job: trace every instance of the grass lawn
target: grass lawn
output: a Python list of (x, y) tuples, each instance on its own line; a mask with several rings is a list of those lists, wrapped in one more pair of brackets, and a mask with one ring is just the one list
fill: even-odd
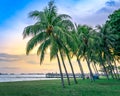
[(60, 80), (48, 80), (32, 81), (17, 82), (1, 83), (0, 84), (0, 96), (120, 96), (120, 80), (107, 80), (103, 79), (97, 80), (94, 82), (93, 83), (88, 80), (79, 80), (78, 78), (78, 84), (74, 84), (74, 83), (75, 82), (71, 81), (72, 84), (69, 86), (68, 86), (66, 81), (65, 84), (66, 82), (66, 87), (64, 88), (62, 88)]

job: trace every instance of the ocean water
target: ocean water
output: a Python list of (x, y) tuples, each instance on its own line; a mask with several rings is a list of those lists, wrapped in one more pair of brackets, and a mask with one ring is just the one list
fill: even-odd
[(9, 82), (22, 81), (26, 81), (39, 80), (49, 80), (58, 79), (56, 78), (46, 78), (46, 76), (44, 75), (0, 75), (0, 82)]

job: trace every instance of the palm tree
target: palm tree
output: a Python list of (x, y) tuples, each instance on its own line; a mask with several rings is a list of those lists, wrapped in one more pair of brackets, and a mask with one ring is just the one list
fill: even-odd
[(96, 62), (93, 62), (92, 65), (95, 72), (95, 74), (99, 75), (99, 74), (98, 70), (96, 66), (97, 65)]
[[(56, 57), (57, 57), (58, 63), (59, 68), (61, 77), (62, 85), (64, 88), (64, 83), (62, 71), (59, 57), (58, 53), (59, 51), (59, 46), (60, 46), (56, 40), (58, 40), (55, 38), (58, 38), (63, 39), (66, 34), (68, 34), (64, 32), (69, 29), (70, 31), (72, 24), (71, 20), (70, 22), (71, 17), (65, 14), (59, 14), (57, 13), (57, 9), (55, 5), (54, 6), (54, 1), (50, 1), (48, 4), (48, 6), (42, 11), (33, 11), (29, 13), (29, 17), (35, 19), (36, 21), (36, 23), (32, 25), (26, 27), (23, 32), (23, 37), (25, 38), (29, 36), (32, 36), (32, 39), (28, 41), (26, 50), (26, 54), (29, 54), (32, 49), (36, 46), (39, 45), (38, 51), (37, 52), (39, 56), (40, 54), (40, 63), (41, 65), (43, 61), (45, 56), (46, 49), (48, 48), (52, 49), (50, 51), (50, 58), (51, 60)], [(63, 38), (61, 38), (62, 36)]]
[(63, 54), (62, 50), (60, 50), (60, 54), (62, 61), (65, 71), (67, 77), (68, 83), (68, 85), (70, 85), (70, 81), (69, 77), (66, 66), (64, 61)]
[(93, 43), (92, 45), (93, 38), (91, 34), (93, 30), (92, 28), (86, 25), (80, 26), (82, 25), (78, 25), (79, 29), (79, 32), (80, 36), (79, 34), (80, 38), (79, 36), (81, 42), (78, 53), (78, 57), (79, 55), (80, 57), (85, 59), (87, 63), (90, 74), (90, 77), (92, 81), (94, 81), (93, 74), (90, 64), (90, 61), (92, 50), (93, 45), (92, 47)]
[(68, 84), (69, 85), (70, 85), (70, 81), (69, 77), (66, 66), (64, 60), (63, 56), (64, 58), (65, 56), (65, 54), (63, 53), (65, 53), (62, 47), (64, 47), (61, 45), (64, 45), (59, 42), (61, 40), (57, 37), (55, 37), (56, 40), (54, 41), (57, 41), (58, 46), (59, 44), (59, 49), (58, 49), (60, 54), (63, 65), (64, 68), (66, 73)]
[(116, 71), (117, 78), (120, 80), (119, 71), (115, 60), (115, 56), (114, 59), (114, 61), (113, 61)]
[[(66, 55), (71, 69), (73, 76), (75, 84), (77, 84), (77, 82), (76, 78), (72, 64), (71, 59), (70, 57), (68, 48), (65, 46), (68, 44), (64, 44), (62, 40), (60, 39), (58, 39), (58, 43), (62, 45), (62, 49), (63, 49)], [(68, 37), (70, 36), (71, 37), (68, 33), (66, 37)], [(65, 42), (66, 40), (66, 39), (65, 37)]]
[[(112, 77), (114, 78), (115, 75), (115, 78), (117, 78), (113, 68), (112, 67), (111, 61), (112, 63), (114, 59), (113, 52), (112, 51), (114, 46), (114, 42), (116, 37), (114, 34), (112, 34), (107, 24), (102, 26), (97, 26), (98, 34), (99, 37), (101, 41), (100, 41), (99, 45), (101, 49), (99, 49), (100, 55), (99, 55), (101, 60), (102, 60), (101, 62), (103, 62), (103, 59), (105, 59), (104, 62), (104, 65), (103, 63), (101, 63), (104, 68), (104, 71), (105, 69), (106, 71), (105, 64), (104, 66), (105, 63), (108, 64), (109, 68), (110, 67)], [(109, 79), (107, 72), (105, 71), (108, 79)], [(114, 76), (113, 75), (114, 73)]]
[(82, 66), (82, 65), (80, 61), (79, 55), (78, 54), (78, 50), (82, 50), (80, 49), (79, 48), (81, 43), (80, 40), (79, 35), (80, 35), (78, 31), (79, 31), (77, 26), (76, 24), (76, 29), (72, 30), (72, 32), (70, 34), (71, 36), (72, 37), (67, 40), (67, 44), (69, 48), (68, 47), (70, 55), (72, 52), (72, 56), (71, 57), (75, 56), (77, 60), (79, 68), (80, 68), (81, 74), (84, 81), (85, 77), (84, 72)]

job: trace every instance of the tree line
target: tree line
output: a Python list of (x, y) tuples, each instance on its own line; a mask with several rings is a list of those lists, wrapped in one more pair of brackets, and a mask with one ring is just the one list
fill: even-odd
[[(83, 68), (84, 65), (80, 61), (84, 59), (86, 62), (89, 70), (90, 76), (90, 80), (94, 82), (94, 77), (93, 72), (91, 68), (91, 64), (96, 71), (98, 75), (98, 70), (96, 66), (97, 65), (99, 65), (102, 69), (105, 75), (108, 80), (110, 79), (110, 75), (113, 79), (119, 79), (119, 69), (118, 71), (116, 62), (119, 62), (120, 58), (120, 9), (117, 10), (113, 12), (114, 13), (108, 16), (108, 20), (102, 25), (98, 25), (94, 28), (91, 27), (87, 25), (84, 25), (73, 23), (70, 16), (66, 14), (58, 14), (57, 8), (53, 0), (51, 0), (48, 4), (42, 11), (38, 11), (36, 10), (29, 13), (29, 17), (35, 19), (35, 24), (25, 27), (23, 33), (23, 38), (29, 37), (30, 35), (31, 39), (28, 42), (26, 48), (26, 52), (27, 56), (29, 54), (31, 50), (33, 50), (35, 46), (39, 45), (37, 52), (37, 55), (41, 56), (40, 57), (40, 64), (43, 64), (42, 63), (45, 58), (46, 51), (49, 47), (50, 51), (50, 60), (52, 60), (55, 58), (57, 59), (61, 78), (63, 88), (64, 87), (65, 87), (63, 76), (63, 71), (64, 69), (67, 77), (68, 85), (70, 85), (70, 80), (65, 62), (65, 58), (68, 60), (74, 80), (75, 84), (77, 84), (76, 76), (75, 75), (75, 71), (72, 64), (71, 60), (74, 56), (75, 57), (79, 66), (81, 74), (82, 74), (82, 78), (85, 79), (85, 76)], [(63, 70), (61, 66), (65, 67), (64, 68)]]

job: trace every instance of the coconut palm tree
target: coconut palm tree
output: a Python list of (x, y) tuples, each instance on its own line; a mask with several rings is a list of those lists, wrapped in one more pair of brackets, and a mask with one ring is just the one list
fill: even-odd
[(60, 48), (59, 52), (60, 50), (60, 54), (62, 61), (66, 74), (68, 82), (68, 85), (70, 85), (70, 81), (68, 72), (67, 71), (66, 65), (65, 64), (63, 56), (64, 58), (64, 54)]
[[(114, 59), (114, 56), (112, 51), (113, 51), (114, 43), (115, 42), (116, 35), (111, 33), (111, 31), (110, 31), (109, 27), (107, 26), (107, 24), (102, 26), (98, 26), (97, 29), (98, 30), (98, 35), (99, 35), (100, 40), (103, 41), (99, 43), (99, 46), (102, 46), (100, 47), (101, 49), (99, 51), (100, 52), (100, 57), (102, 61), (101, 62), (103, 62), (103, 59), (106, 59), (104, 60), (104, 64), (101, 65), (104, 67), (104, 70), (106, 70), (105, 65), (104, 64), (107, 64), (106, 66), (109, 66), (110, 67), (109, 69), (112, 70), (110, 71), (112, 76), (114, 78), (114, 76), (115, 76), (115, 78), (117, 78), (113, 68), (112, 68), (112, 63)], [(108, 75), (107, 75), (107, 78), (108, 78)], [(113, 76), (113, 74), (115, 75)], [(107, 74), (107, 72), (106, 73)]]
[(79, 27), (79, 31), (80, 35), (79, 34), (81, 42), (78, 53), (78, 57), (79, 55), (80, 57), (85, 59), (87, 63), (90, 74), (91, 81), (94, 81), (93, 74), (90, 64), (90, 60), (92, 51), (93, 43), (92, 45), (93, 38), (91, 34), (93, 30), (92, 28), (86, 25), (80, 26), (82, 25), (77, 26)]
[(35, 46), (39, 45), (38, 51), (37, 52), (39, 56), (40, 54), (40, 65), (43, 61), (45, 56), (46, 49), (49, 48), (50, 48), (50, 58), (51, 60), (56, 57), (57, 57), (59, 69), (60, 69), (60, 73), (61, 77), (62, 85), (64, 88), (64, 83), (62, 71), (59, 57), (58, 53), (59, 51), (60, 44), (58, 44), (57, 40), (56, 42), (57, 38), (58, 38), (62, 39), (63, 41), (66, 34), (67, 36), (66, 29), (68, 32), (68, 28), (70, 31), (72, 27), (73, 26), (71, 20), (70, 22), (71, 17), (69, 15), (63, 14), (59, 14), (57, 13), (57, 9), (55, 5), (54, 6), (54, 1), (50, 1), (48, 4), (48, 6), (42, 11), (33, 11), (29, 13), (29, 17), (32, 18), (36, 20), (36, 23), (32, 25), (25, 27), (24, 31), (23, 32), (23, 37), (25, 38), (29, 36), (30, 36), (33, 38), (28, 41), (26, 50), (26, 54), (29, 54), (32, 49), (34, 49)]
[[(90, 65), (90, 58), (89, 54), (91, 53), (90, 50), (91, 49), (92, 49), (91, 43), (93, 46), (92, 41), (93, 41), (91, 35), (92, 30), (93, 32), (92, 28), (89, 27), (85, 25), (83, 26), (75, 24), (76, 27), (71, 34), (72, 40), (71, 38), (66, 41), (68, 46), (70, 47), (67, 49), (70, 49), (70, 54), (72, 51), (72, 55), (76, 56), (77, 58), (78, 63), (80, 67), (80, 69), (84, 80), (84, 74), (83, 69), (80, 62), (80, 58), (85, 58), (87, 62), (90, 73), (91, 79), (94, 80), (92, 71)], [(89, 49), (89, 50), (86, 49), (90, 48)], [(87, 59), (88, 57), (89, 59), (89, 60)]]
[[(65, 53), (69, 63), (73, 76), (75, 84), (77, 84), (76, 76), (75, 75), (73, 67), (69, 53), (69, 51), (67, 47), (67, 44), (63, 44), (65, 43), (60, 39), (58, 39), (58, 43), (62, 45), (62, 48), (64, 52)], [(68, 33), (67, 36), (65, 36), (70, 38), (73, 39), (71, 37)], [(66, 40), (66, 39), (65, 37), (65, 42)]]
[(67, 44), (69, 51), (69, 55), (73, 54), (72, 55), (71, 57), (75, 56), (78, 63), (78, 65), (80, 69), (80, 70), (83, 80), (85, 79), (84, 71), (83, 70), (82, 65), (80, 61), (79, 55), (78, 54), (78, 50), (82, 50), (79, 48), (81, 43), (80, 40), (79, 35), (81, 34), (79, 34), (77, 25), (75, 23), (76, 26), (74, 30), (72, 30), (71, 34), (70, 32), (71, 38), (68, 38), (67, 43)]
[(114, 63), (115, 68), (114, 68), (116, 71), (117, 78), (120, 80), (119, 72), (118, 67), (116, 63), (117, 60), (119, 62), (117, 59), (116, 55), (114, 58), (113, 64)]

